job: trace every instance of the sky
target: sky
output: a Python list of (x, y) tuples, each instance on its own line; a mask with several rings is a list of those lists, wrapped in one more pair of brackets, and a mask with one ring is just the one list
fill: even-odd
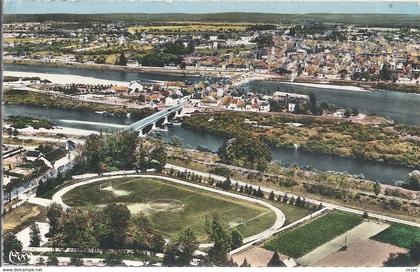
[(420, 0), (407, 0), (403, 1), (393, 0), (381, 0), (379, 1), (369, 0), (344, 1), (332, 0), (221, 0), (5, 0), (4, 7), (5, 14), (33, 14), (56, 13), (95, 14), (96, 13), (205, 13), (228, 12), (252, 12), (294, 14), (315, 13), (365, 13), (388, 14), (416, 14), (420, 15)]

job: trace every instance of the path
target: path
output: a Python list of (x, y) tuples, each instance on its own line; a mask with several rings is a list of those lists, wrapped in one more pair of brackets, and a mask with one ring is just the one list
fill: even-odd
[(389, 224), (373, 222), (363, 222), (361, 224), (328, 242), (318, 247), (309, 253), (298, 259), (298, 263), (303, 265), (308, 266), (321, 259), (333, 253), (339, 251), (346, 242), (347, 246), (357, 241), (366, 240), (384, 230), (390, 226)]
[[(224, 191), (214, 188), (192, 183), (180, 180), (173, 178), (155, 175), (129, 174), (121, 175), (111, 176), (114, 178), (136, 177), (143, 178), (154, 178), (164, 180), (183, 185), (223, 195), (258, 204), (265, 207), (270, 209), (274, 212), (276, 216), (276, 220), (273, 225), (269, 228), (257, 234), (247, 237), (243, 239), (243, 243), (248, 243), (257, 240), (262, 239), (266, 239), (272, 235), (285, 224), (286, 218), (284, 214), (281, 210), (274, 206), (260, 199), (251, 198), (250, 196), (241, 195), (226, 191)], [(65, 204), (62, 198), (66, 193), (78, 187), (89, 184), (109, 179), (109, 177), (100, 177), (78, 182), (80, 183), (73, 184), (63, 188), (54, 194), (52, 198), (52, 201), (61, 205), (65, 210), (71, 207)], [(205, 244), (205, 246), (211, 246), (211, 244)]]

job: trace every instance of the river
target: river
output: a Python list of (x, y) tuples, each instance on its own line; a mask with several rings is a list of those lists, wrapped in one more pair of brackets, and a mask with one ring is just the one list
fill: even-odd
[(320, 88), (270, 81), (253, 81), (244, 86), (244, 89), (250, 91), (257, 93), (264, 93), (271, 94), (275, 91), (279, 91), (304, 94), (312, 91), (315, 95), (318, 102), (325, 101), (334, 104), (339, 107), (348, 108), (357, 108), (361, 112), (374, 115), (379, 115), (388, 117), (397, 122), (411, 125), (420, 126), (420, 95), (391, 91), (357, 91), (329, 88)]
[[(328, 88), (316, 88), (271, 81), (252, 81), (244, 85), (245, 90), (261, 93), (271, 93), (275, 91), (282, 91), (296, 93), (307, 93), (311, 91), (315, 94), (318, 102), (326, 101), (340, 107), (347, 108), (357, 108), (360, 112), (377, 115), (386, 116), (397, 122), (403, 123), (411, 125), (420, 126), (420, 95), (389, 91), (356, 91)], [(156, 80), (184, 80), (197, 81), (205, 79), (211, 80), (215, 78), (207, 78), (191, 76), (184, 76), (117, 71), (107, 71), (88, 69), (79, 69), (64, 67), (52, 67), (37, 65), (28, 65), (6, 64), (5, 71), (14, 71), (42, 73), (67, 74), (119, 81), (124, 81), (139, 80), (143, 81)]]
[(23, 72), (40, 73), (59, 74), (83, 76), (88, 77), (92, 77), (100, 79), (112, 80), (117, 81), (125, 81), (127, 82), (136, 80), (141, 81), (181, 81), (186, 80), (194, 82), (200, 81), (204, 79), (214, 79), (210, 77), (206, 77), (187, 75), (179, 75), (155, 73), (143, 72), (131, 72), (111, 70), (100, 70), (84, 68), (58, 67), (52, 66), (33, 65), (13, 64), (5, 64), (4, 67), (6, 71), (14, 71)]
[[(273, 159), (281, 162), (287, 166), (293, 164), (300, 166), (310, 166), (316, 169), (324, 171), (333, 170), (343, 172), (347, 172), (355, 175), (362, 174), (368, 179), (390, 184), (397, 180), (405, 180), (411, 169), (400, 166), (393, 166), (382, 163), (350, 158), (343, 158), (332, 155), (317, 154), (291, 149), (286, 149), (272, 148)], [(16, 105), (5, 105), (5, 116), (14, 115), (31, 116), (47, 118), (60, 126), (82, 129), (93, 130), (113, 130), (118, 129), (118, 125), (128, 125), (132, 123), (131, 119), (112, 116), (106, 116), (97, 113), (81, 112), (70, 110), (63, 110), (32, 106)], [(170, 127), (168, 132), (158, 132), (158, 136), (169, 142), (172, 136), (176, 135), (181, 138), (184, 146), (195, 148), (200, 145), (206, 147), (212, 151), (216, 151), (223, 142), (224, 138), (195, 131), (179, 126)]]

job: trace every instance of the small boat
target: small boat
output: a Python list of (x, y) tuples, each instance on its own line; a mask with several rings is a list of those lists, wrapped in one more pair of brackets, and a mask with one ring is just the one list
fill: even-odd
[(300, 146), (299, 144), (293, 144), (293, 145), (296, 151), (297, 150), (301, 147)]

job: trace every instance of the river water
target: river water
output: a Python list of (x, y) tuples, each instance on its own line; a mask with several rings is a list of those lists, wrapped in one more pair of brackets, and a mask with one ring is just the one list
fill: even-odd
[[(368, 113), (386, 115), (398, 121), (414, 125), (420, 125), (420, 96), (394, 92), (360, 92), (306, 87), (273, 82), (251, 82), (245, 87), (250, 90), (264, 92), (264, 90), (275, 91), (279, 89), (283, 91), (302, 93), (312, 90), (316, 95), (319, 102), (324, 100), (342, 107), (356, 107), (361, 111)], [(413, 170), (399, 166), (393, 166), (383, 163), (351, 158), (343, 158), (332, 155), (317, 154), (290, 149), (282, 149), (274, 148), (272, 151), (274, 160), (279, 161), (286, 165), (310, 166), (315, 169), (326, 171), (330, 170), (334, 171), (347, 172), (354, 175), (362, 174), (368, 179), (390, 184), (397, 180), (406, 180), (407, 174)], [(13, 105), (5, 105), (5, 115), (37, 116), (46, 118), (61, 126), (75, 128), (93, 130), (113, 130), (132, 123), (131, 119), (92, 113), (80, 112), (72, 110), (62, 110), (31, 106)], [(130, 73), (111, 71), (106, 72), (86, 69), (57, 68), (36, 66), (6, 65), (6, 70), (71, 74), (116, 80), (120, 81), (141, 79), (146, 80), (175, 80), (181, 77), (139, 73)], [(195, 148), (201, 145), (213, 151), (217, 150), (225, 138), (193, 131), (179, 126), (171, 127), (168, 132), (160, 132), (160, 136), (169, 141), (171, 137), (175, 135), (181, 138), (184, 145)]]
[(254, 81), (247, 84), (244, 88), (249, 91), (265, 93), (269, 94), (275, 91), (279, 91), (304, 94), (310, 92), (314, 93), (318, 102), (325, 101), (334, 104), (339, 107), (348, 108), (357, 108), (361, 112), (376, 115), (386, 116), (397, 122), (411, 125), (420, 126), (420, 95), (391, 91), (357, 91), (329, 88), (317, 88), (271, 81)]
[(49, 66), (33, 65), (11, 64), (5, 64), (5, 71), (15, 71), (37, 73), (63, 74), (68, 75), (75, 75), (79, 76), (92, 77), (100, 79), (112, 80), (117, 81), (131, 81), (135, 80), (144, 81), (173, 81), (186, 80), (194, 82), (199, 81), (205, 79), (213, 79), (209, 77), (204, 78), (200, 76), (185, 75), (175, 75), (155, 73), (130, 72), (111, 70), (104, 70), (86, 69), (66, 67), (57, 67)]
[[(310, 166), (316, 169), (324, 171), (333, 170), (343, 172), (347, 172), (354, 175), (363, 174), (366, 178), (371, 180), (389, 184), (396, 180), (405, 180), (407, 175), (412, 169), (399, 166), (392, 166), (382, 163), (363, 160), (352, 158), (343, 158), (332, 155), (317, 154), (290, 149), (285, 149), (273, 148), (272, 153), (273, 159), (281, 162), (287, 166), (293, 164), (300, 166)], [(80, 112), (72, 110), (63, 110), (32, 106), (16, 105), (6, 105), (5, 110), (5, 116), (13, 115), (30, 116), (47, 118), (60, 126), (74, 128), (99, 131), (114, 130), (119, 128), (124, 125), (128, 125), (132, 123), (131, 119), (112, 116), (104, 116), (103, 114), (84, 112)], [(224, 141), (223, 137), (203, 133), (187, 129), (181, 126), (175, 126), (166, 131), (162, 131), (154, 134), (168, 142), (175, 135), (182, 139), (183, 145), (187, 147), (196, 148), (203, 145), (212, 151), (216, 151)]]

